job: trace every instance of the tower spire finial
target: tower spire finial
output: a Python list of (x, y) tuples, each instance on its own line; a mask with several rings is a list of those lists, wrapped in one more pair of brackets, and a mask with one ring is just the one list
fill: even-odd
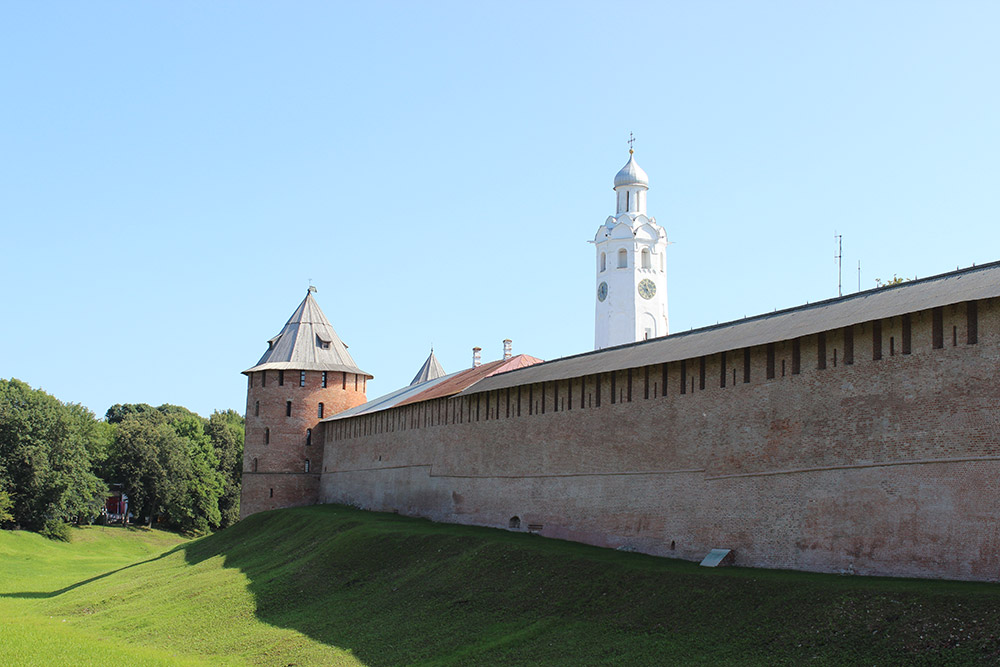
[(632, 155), (633, 153), (633, 145), (635, 140), (632, 132), (630, 130), (630, 137), (628, 141), (627, 142), (629, 145), (629, 154)]

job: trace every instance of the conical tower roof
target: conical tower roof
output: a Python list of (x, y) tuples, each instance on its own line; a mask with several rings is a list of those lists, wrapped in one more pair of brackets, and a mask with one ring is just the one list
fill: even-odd
[(268, 370), (306, 370), (347, 372), (372, 378), (373, 376), (358, 368), (348, 352), (346, 347), (316, 302), (311, 288), (279, 333), (268, 341), (268, 349), (253, 368), (247, 369), (244, 373)]
[(411, 382), (410, 386), (430, 380), (442, 377), (446, 374), (438, 360), (437, 360), (432, 348), (428, 357), (416, 375)]

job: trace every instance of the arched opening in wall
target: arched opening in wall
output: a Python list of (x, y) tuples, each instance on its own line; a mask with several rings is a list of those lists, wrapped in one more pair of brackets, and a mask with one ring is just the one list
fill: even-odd
[(305, 441), (306, 446), (311, 446), (312, 429), (307, 429), (306, 434), (306, 443)]
[(519, 530), (521, 526), (521, 521), (518, 516), (514, 516), (509, 519), (509, 529), (514, 530)]
[(646, 269), (651, 269), (651, 261), (649, 249), (643, 248), (641, 252), (641, 268)]
[(628, 257), (627, 250), (621, 248), (618, 252), (618, 268), (628, 268)]
[(264, 435), (264, 444), (269, 446), (270, 434), (269, 428), (265, 428)]
[(606, 270), (606, 253), (602, 252), (600, 256), (600, 271), (602, 272)]
[(258, 459), (255, 457), (252, 462), (252, 472), (257, 474), (258, 470)]
[(274, 494), (274, 489), (272, 488), (270, 488), (269, 493), (269, 497), (273, 498)]
[(670, 550), (673, 551), (675, 550), (675, 541), (672, 540), (670, 544)]
[(304, 463), (304, 472), (309, 473), (310, 471), (310, 460), (305, 458)]
[(324, 415), (324, 403), (320, 402), (318, 405), (317, 412), (317, 418), (322, 419)]

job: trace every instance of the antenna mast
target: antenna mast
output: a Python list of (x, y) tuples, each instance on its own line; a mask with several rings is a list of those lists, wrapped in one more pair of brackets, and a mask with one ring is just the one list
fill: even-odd
[(834, 234), (838, 245), (837, 254), (835, 258), (838, 262), (838, 297), (842, 296), (842, 235), (838, 234)]

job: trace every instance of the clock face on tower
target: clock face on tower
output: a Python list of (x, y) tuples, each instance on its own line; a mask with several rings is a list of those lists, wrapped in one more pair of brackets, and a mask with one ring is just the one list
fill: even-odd
[(598, 288), (597, 294), (599, 301), (603, 302), (607, 298), (608, 292), (608, 286), (606, 282), (602, 282)]
[(648, 300), (652, 298), (656, 292), (656, 286), (650, 279), (643, 279), (638, 285), (638, 292), (641, 297)]

